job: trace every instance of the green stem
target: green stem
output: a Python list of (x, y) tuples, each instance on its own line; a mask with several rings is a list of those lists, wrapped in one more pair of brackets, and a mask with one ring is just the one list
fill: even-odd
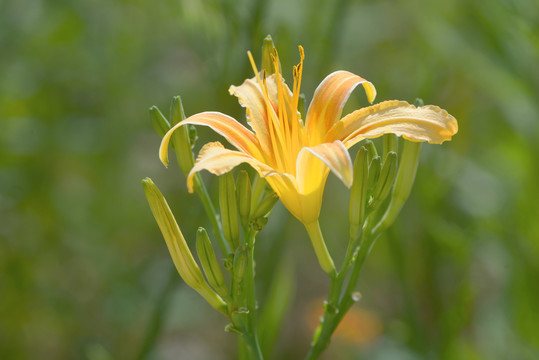
[(255, 271), (254, 250), (256, 231), (249, 229), (247, 237), (247, 266), (245, 274), (243, 291), (245, 292), (245, 305), (249, 311), (247, 315), (247, 323), (245, 328), (246, 332), (244, 336), (249, 346), (249, 352), (252, 359), (260, 360), (264, 359), (262, 353), (258, 338), (257, 329), (256, 293), (255, 290)]
[(194, 177), (194, 190), (199, 197), (202, 203), (208, 217), (212, 225), (213, 233), (217, 239), (222, 252), (226, 256), (232, 254), (232, 253), (228, 244), (224, 237), (221, 224), (218, 220), (218, 216), (212, 201), (208, 192), (198, 172)]
[(317, 220), (309, 224), (305, 224), (305, 226), (310, 238), (317, 257), (322, 268), (325, 272), (329, 274), (332, 279), (336, 276), (336, 271), (334, 263), (324, 241), (319, 224), (318, 220)]
[[(378, 236), (372, 236), (367, 225), (363, 230), (362, 235), (362, 239), (357, 256), (353, 262), (351, 254), (349, 261), (345, 263), (340, 273), (335, 277), (330, 279), (330, 291), (327, 304), (325, 306), (323, 319), (319, 330), (315, 336), (309, 352), (306, 358), (308, 360), (318, 359), (321, 354), (329, 345), (332, 335), (347, 312), (357, 300), (354, 293), (361, 269)], [(343, 295), (339, 300), (345, 278), (349, 271), (350, 266), (352, 266), (350, 277)]]

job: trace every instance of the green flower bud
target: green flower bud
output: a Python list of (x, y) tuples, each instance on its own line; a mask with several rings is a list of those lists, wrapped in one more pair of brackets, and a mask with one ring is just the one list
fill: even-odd
[(220, 312), (227, 314), (227, 305), (219, 295), (215, 293), (207, 283), (201, 270), (195, 261), (182, 233), (166, 201), (161, 193), (151, 179), (147, 178), (142, 181), (144, 191), (151, 209), (153, 215), (162, 233), (175, 266), (183, 280), (192, 288), (205, 298), (207, 302)]
[(357, 154), (354, 164), (354, 178), (351, 190), (349, 213), (350, 226), (351, 224), (350, 233), (351, 239), (355, 239), (359, 236), (365, 217), (365, 210), (367, 198), (367, 193), (368, 177), (369, 173), (368, 168), (368, 151), (365, 147), (361, 147)]
[(154, 127), (159, 136), (162, 137), (166, 134), (171, 127), (168, 121), (156, 106), (152, 106), (149, 110), (151, 119)]
[(258, 218), (266, 216), (272, 209), (276, 203), (279, 199), (277, 193), (273, 192), (268, 192), (261, 202), (260, 203), (253, 212), (250, 219), (254, 220)]
[(233, 251), (239, 246), (239, 232), (238, 213), (234, 178), (232, 173), (230, 172), (224, 174), (219, 177), (219, 199), (221, 214), (221, 220), (223, 229), (223, 233), (230, 246)]
[(372, 194), (372, 200), (369, 206), (373, 210), (381, 204), (386, 198), (390, 191), (392, 186), (395, 179), (395, 175), (397, 170), (397, 154), (394, 152), (389, 152), (386, 157), (377, 183), (376, 184)]
[(374, 157), (378, 156), (377, 150), (374, 144), (371, 140), (367, 139), (365, 142), (364, 146), (367, 148), (368, 152), (368, 164), (372, 164), (371, 163)]
[[(188, 126), (180, 126), (172, 135), (172, 141), (180, 168), (186, 177), (194, 165), (194, 157), (192, 152)], [(185, 115), (180, 97), (176, 95), (171, 102), (170, 119), (170, 125), (173, 126), (185, 119)]]
[(228, 289), (225, 283), (223, 274), (219, 265), (209, 238), (205, 229), (201, 227), (197, 230), (196, 245), (197, 254), (209, 284), (213, 287), (220, 296), (225, 297), (228, 295)]
[(395, 154), (398, 150), (398, 140), (396, 135), (394, 134), (385, 134), (383, 137), (383, 157), (386, 158), (388, 153), (391, 152), (395, 152)]
[(261, 177), (257, 174), (255, 174), (255, 176), (254, 180), (252, 184), (251, 207), (251, 211), (251, 215), (258, 206), (261, 199), (263, 193), (266, 188), (267, 183), (265, 179)]
[(267, 35), (263, 41), (262, 52), (262, 71), (264, 71), (266, 76), (269, 76), (275, 73), (275, 70), (271, 56), (275, 47), (271, 35)]
[(373, 229), (374, 234), (378, 233), (382, 231), (393, 223), (409, 196), (414, 182), (418, 164), (421, 145), (421, 143), (417, 142), (405, 141), (403, 148), (393, 191), (391, 196), (391, 200), (386, 211), (377, 225)]
[(378, 181), (381, 170), (382, 165), (380, 156), (375, 156), (372, 160), (370, 164), (369, 168), (368, 189), (371, 193), (375, 186)]
[(251, 184), (249, 176), (246, 170), (241, 170), (237, 178), (236, 187), (238, 208), (240, 219), (241, 224), (244, 229), (248, 228), (250, 215), (251, 205)]

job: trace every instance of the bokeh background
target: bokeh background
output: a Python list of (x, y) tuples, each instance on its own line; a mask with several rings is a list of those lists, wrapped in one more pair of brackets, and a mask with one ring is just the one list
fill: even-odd
[[(347, 69), (372, 81), (378, 89), (378, 101), (396, 98), (413, 102), (416, 97), (445, 108), (459, 120), (460, 131), (453, 141), (437, 146), (424, 146), (415, 188), (397, 223), (377, 244), (366, 265), (358, 288), (364, 295), (327, 351), (326, 359), (539, 359), (539, 3), (534, 0), (359, 1), (165, 0), (160, 2), (85, 0), (73, 1), (1, 0), (0, 5), (0, 359), (234, 359), (236, 336), (224, 332), (225, 322), (173, 273), (171, 259), (143, 196), (140, 180), (149, 175), (166, 195), (187, 238), (193, 240), (198, 225), (209, 226), (197, 198), (187, 193), (183, 176), (175, 165), (166, 170), (156, 158), (159, 141), (148, 116), (148, 108), (155, 104), (166, 114), (173, 95), (181, 95), (187, 114), (216, 109), (242, 119), (242, 110), (226, 89), (252, 75), (245, 54), (250, 48), (258, 60), (262, 38), (270, 32), (279, 50), (286, 78), (291, 79), (291, 66), (299, 61), (297, 46), (302, 43), (306, 52), (303, 91), (309, 101), (318, 83), (332, 70)], [(265, 295), (265, 279), (280, 271), (288, 283), (282, 303), (289, 306), (272, 356), (276, 359), (300, 359), (307, 351), (311, 330), (328, 285), (301, 225), (278, 206), (258, 241), (259, 296)], [(321, 222), (332, 252), (341, 254), (348, 231), (346, 217), (348, 192), (340, 182), (329, 176)], [(365, 95), (358, 90), (351, 98), (348, 111), (366, 105)], [(200, 142), (219, 137), (204, 129), (199, 129)], [(214, 177), (204, 175), (208, 185), (214, 190)]]

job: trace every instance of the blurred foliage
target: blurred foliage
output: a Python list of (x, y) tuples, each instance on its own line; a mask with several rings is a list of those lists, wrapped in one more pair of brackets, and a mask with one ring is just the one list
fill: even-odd
[[(244, 112), (226, 88), (251, 76), (245, 52), (251, 48), (257, 57), (263, 36), (271, 32), (279, 49), (286, 77), (291, 80), (291, 66), (298, 61), (297, 44), (303, 44), (306, 54), (303, 88), (308, 101), (323, 76), (342, 68), (362, 75), (378, 86), (378, 101), (394, 98), (412, 101), (417, 97), (446, 109), (459, 120), (460, 131), (452, 142), (439, 146), (424, 146), (415, 189), (397, 224), (375, 247), (360, 281), (362, 317), (384, 328), (370, 343), (337, 337), (328, 352), (327, 359), (539, 359), (539, 261), (539, 125), (539, 4), (536, 0), (360, 1), (302, 1), (194, 0), (150, 2), (137, 0), (101, 1), (4, 0), (0, 2), (0, 294), (0, 359), (84, 359), (135, 358), (146, 350), (150, 359), (221, 359), (234, 357), (234, 338), (222, 330), (226, 323), (177, 278), (169, 281), (172, 263), (145, 201), (139, 180), (148, 175), (155, 179), (167, 197), (187, 238), (193, 239), (198, 225), (206, 225), (201, 205), (187, 193), (179, 168), (164, 169), (157, 159), (158, 141), (146, 111), (153, 103), (164, 109), (173, 95), (181, 95), (187, 114), (216, 109), (241, 119)], [(260, 279), (270, 273), (281, 248), (296, 261), (296, 297), (274, 355), (280, 359), (298, 359), (306, 353), (310, 334), (307, 303), (327, 293), (325, 274), (320, 271), (304, 230), (281, 209), (275, 212), (258, 245)], [(340, 253), (347, 234), (347, 190), (330, 176), (321, 222), (332, 252)], [(344, 111), (366, 105), (360, 90), (352, 98)], [(202, 140), (215, 138), (203, 129), (198, 130)], [(151, 314), (162, 314), (163, 327)]]

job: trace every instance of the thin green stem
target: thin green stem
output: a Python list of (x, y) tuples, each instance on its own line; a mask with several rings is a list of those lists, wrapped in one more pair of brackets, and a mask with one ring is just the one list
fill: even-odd
[(249, 310), (248, 319), (248, 327), (250, 332), (251, 348), (255, 359), (263, 359), (257, 332), (257, 319), (256, 302), (255, 279), (255, 269), (254, 252), (256, 231), (252, 230), (249, 233), (247, 242), (248, 250), (248, 258), (245, 289), (247, 293), (246, 304)]
[(221, 224), (218, 220), (218, 215), (208, 192), (198, 172), (194, 177), (194, 190), (197, 194), (201, 201), (209, 219), (212, 225), (213, 232), (217, 239), (222, 253), (226, 256), (232, 253), (228, 244), (224, 237)]
[(247, 249), (247, 263), (241, 286), (241, 290), (239, 294), (234, 294), (236, 297), (236, 305), (247, 309), (238, 320), (241, 324), (236, 324), (237, 328), (241, 329), (242, 334), (241, 338), (247, 348), (250, 359), (259, 360), (263, 360), (263, 356), (258, 338), (257, 329), (256, 293), (255, 290), (255, 270), (254, 251), (256, 231), (251, 229), (245, 231), (246, 241), (244, 245)]
[[(378, 236), (372, 236), (368, 224), (364, 228), (362, 233), (361, 240), (351, 241), (350, 244), (360, 242), (358, 253), (354, 255), (355, 250), (347, 251), (346, 259), (342, 269), (335, 277), (330, 279), (330, 292), (328, 298), (328, 302), (325, 307), (323, 319), (319, 330), (315, 336), (309, 352), (306, 358), (308, 360), (318, 359), (321, 354), (329, 345), (332, 335), (347, 312), (357, 300), (357, 296), (354, 294), (360, 272), (364, 264), (366, 258), (370, 252)], [(350, 270), (351, 266), (351, 272), (345, 290), (341, 297), (344, 281)]]
[(317, 257), (322, 268), (325, 272), (329, 274), (332, 279), (336, 276), (336, 271), (334, 263), (330, 254), (329, 253), (322, 235), (318, 220), (317, 220), (309, 224), (305, 224), (305, 226), (310, 238)]

